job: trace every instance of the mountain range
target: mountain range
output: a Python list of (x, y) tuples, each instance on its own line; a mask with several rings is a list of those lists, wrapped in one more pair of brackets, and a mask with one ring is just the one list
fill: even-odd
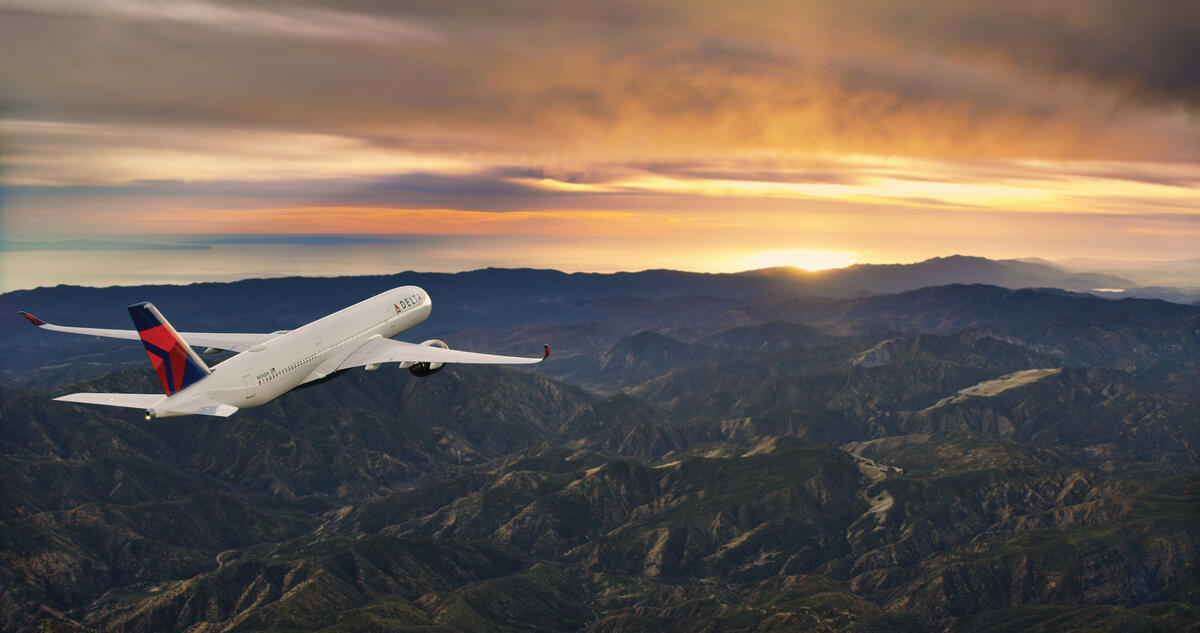
[[(861, 267), (840, 275), (839, 291), (819, 292), (830, 280), (782, 269), (721, 276), (658, 271), (617, 275), (567, 275), (550, 271), (512, 270), (358, 278), (261, 280), (182, 287), (50, 288), (6, 294), (0, 302), (61, 323), (123, 327), (124, 304), (153, 300), (179, 329), (283, 329), (392, 285), (415, 282), (433, 295), (435, 313), (414, 338), (435, 333), (455, 347), (523, 353), (549, 342), (556, 353), (534, 371), (460, 365), (423, 379), (395, 369), (352, 373), (225, 419), (198, 416), (147, 422), (128, 411), (53, 402), (51, 396), (74, 390), (151, 392), (157, 384), (138, 345), (39, 332), (14, 319), (0, 330), (0, 621), (5, 631), (908, 631), (1200, 631), (1200, 307), (1158, 300), (1101, 298), (1077, 291), (1100, 279), (1084, 278), (1069, 290), (979, 284), (978, 270), (1033, 276), (1037, 264), (946, 259), (915, 269)], [(949, 261), (975, 273), (938, 278)]]

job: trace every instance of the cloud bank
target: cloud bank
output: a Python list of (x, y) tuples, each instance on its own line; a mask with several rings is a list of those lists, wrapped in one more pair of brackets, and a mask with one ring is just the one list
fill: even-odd
[(768, 227), (787, 208), (818, 226), (818, 207), (911, 213), (1092, 214), (1128, 217), (1143, 236), (1182, 231), (1200, 206), (1200, 4), (1180, 0), (1007, 3), (973, 0), (827, 2), (819, 0), (736, 3), (614, 0), (594, 3), (354, 0), (335, 3), (294, 1), (0, 0), (0, 175), (7, 188), (4, 224), (11, 230), (38, 230), (38, 213), (100, 226), (141, 221), (151, 208), (205, 231), (203, 213), (219, 209), (219, 230), (240, 228), (224, 211), (244, 209), (248, 223), (268, 209), (345, 209), (349, 222), (368, 209), (487, 213), (631, 213), (720, 227), (730, 213)]

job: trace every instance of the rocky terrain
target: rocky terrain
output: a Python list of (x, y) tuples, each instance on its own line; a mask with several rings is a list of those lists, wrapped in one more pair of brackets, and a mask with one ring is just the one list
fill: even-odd
[[(586, 297), (573, 285), (544, 287), (537, 318), (490, 321), (473, 316), (509, 306), (518, 314), (534, 292), (520, 271), (500, 271), (479, 302), (439, 295), (427, 328), (457, 347), (520, 352), (550, 342), (556, 355), (534, 371), (464, 365), (421, 379), (397, 369), (353, 373), (228, 418), (183, 417), (148, 422), (126, 410), (55, 403), (49, 397), (70, 390), (152, 392), (157, 384), (139, 347), (4, 326), (0, 400), (0, 622), (4, 631), (946, 631), (1200, 631), (1200, 308), (1149, 300), (1109, 300), (1065, 292), (961, 284), (850, 298), (821, 297), (717, 279), (669, 290), (658, 276), (597, 276)], [(74, 324), (88, 319), (54, 311), (73, 304), (119, 313), (135, 290), (57, 288), (3, 296), (4, 305)], [(280, 297), (272, 316), (250, 314), (227, 329), (270, 330), (302, 323), (315, 308), (289, 299), (311, 280), (257, 281), (263, 297)], [(215, 329), (222, 285), (204, 287), (212, 307), (166, 313), (180, 329)], [(345, 284), (365, 297), (370, 278)], [(250, 282), (226, 285), (232, 296)]]

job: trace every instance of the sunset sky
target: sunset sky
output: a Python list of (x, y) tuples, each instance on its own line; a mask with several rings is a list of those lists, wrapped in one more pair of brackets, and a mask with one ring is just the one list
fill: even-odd
[(634, 270), (651, 267), (720, 271), (786, 264), (817, 268), (861, 262), (903, 262), (956, 253), (994, 257), (1177, 259), (1200, 256), (1200, 2), (1189, 0), (1054, 2), (825, 0), (768, 2), (646, 1), (300, 1), (0, 0), (0, 226), (5, 240), (128, 239), (324, 234), (418, 239), (443, 269), (527, 265), (577, 270)]

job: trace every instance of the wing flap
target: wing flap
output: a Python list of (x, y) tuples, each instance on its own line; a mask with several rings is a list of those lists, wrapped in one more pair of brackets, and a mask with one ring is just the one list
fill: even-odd
[(541, 357), (521, 357), (487, 354), (421, 345), (388, 339), (379, 338), (367, 341), (347, 357), (337, 369), (345, 369), (354, 367), (393, 362), (463, 363), (472, 364), (533, 364), (541, 362), (549, 353), (549, 348), (545, 347), (545, 354)]

